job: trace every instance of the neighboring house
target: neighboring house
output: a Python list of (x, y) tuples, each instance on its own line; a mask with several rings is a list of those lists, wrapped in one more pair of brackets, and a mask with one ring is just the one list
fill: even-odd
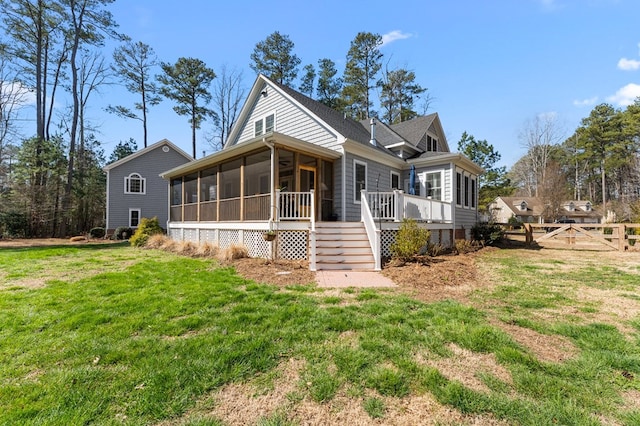
[(103, 169), (107, 175), (106, 226), (109, 235), (118, 227), (125, 227), (136, 228), (142, 217), (150, 218), (157, 217), (161, 226), (165, 228), (168, 220), (168, 195), (167, 182), (159, 176), (161, 172), (189, 162), (193, 159), (185, 152), (166, 139), (162, 140), (119, 160), (107, 165)]
[(531, 197), (498, 197), (487, 207), (493, 222), (505, 224), (512, 218), (524, 223), (550, 223), (556, 221), (572, 220), (576, 223), (600, 223), (601, 219), (601, 215), (594, 211), (590, 201), (565, 201), (561, 205), (554, 209), (547, 205), (541, 198)]
[[(478, 176), (483, 170), (463, 155), (450, 152), (438, 115), (432, 114), (390, 127), (376, 121), (360, 123), (260, 74), (256, 80), (223, 149), (219, 152), (164, 172), (161, 176), (170, 181), (170, 217), (168, 232), (173, 239), (198, 242), (211, 241), (224, 248), (236, 243), (246, 245), (252, 256), (309, 259), (311, 269), (346, 268), (380, 268), (381, 256), (387, 256), (402, 218), (412, 217), (432, 230), (432, 242), (447, 245), (453, 244), (455, 239), (468, 237), (470, 228), (477, 222)], [(264, 241), (262, 233), (277, 229), (278, 237), (275, 242)]]

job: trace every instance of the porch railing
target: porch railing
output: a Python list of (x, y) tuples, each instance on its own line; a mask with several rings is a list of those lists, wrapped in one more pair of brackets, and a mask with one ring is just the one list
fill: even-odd
[(451, 203), (407, 194), (397, 190), (392, 192), (362, 192), (366, 195), (367, 205), (374, 219), (379, 220), (396, 221), (400, 221), (405, 218), (411, 218), (419, 221), (448, 223), (452, 222), (452, 208)]
[(276, 204), (277, 220), (310, 220), (313, 228), (315, 224), (315, 203), (314, 190), (310, 190), (309, 192), (282, 192), (279, 190), (276, 191)]

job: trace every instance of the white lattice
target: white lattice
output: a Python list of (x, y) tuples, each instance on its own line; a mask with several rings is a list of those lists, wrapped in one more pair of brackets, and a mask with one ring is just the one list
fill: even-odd
[(384, 257), (391, 257), (391, 249), (390, 251), (391, 246), (395, 241), (397, 233), (397, 230), (381, 230), (381, 255)]
[(278, 257), (282, 259), (297, 260), (308, 260), (308, 235), (307, 231), (278, 231), (277, 248)]
[(184, 240), (196, 243), (198, 243), (198, 230), (196, 229), (184, 229)]
[(264, 230), (244, 230), (244, 244), (247, 248), (249, 252), (249, 256), (252, 257), (271, 259), (272, 257), (272, 242), (265, 241), (263, 237)]
[(200, 229), (200, 242), (203, 243), (207, 242), (215, 244), (217, 244), (216, 238), (215, 235), (215, 230), (209, 229)]
[(236, 229), (232, 230), (219, 230), (219, 247), (225, 249), (223, 248), (228, 248), (232, 245), (237, 245), (241, 244), (240, 237), (240, 231)]
[(168, 232), (168, 236), (173, 240), (177, 241), (181, 240), (181, 231), (180, 229), (170, 228)]

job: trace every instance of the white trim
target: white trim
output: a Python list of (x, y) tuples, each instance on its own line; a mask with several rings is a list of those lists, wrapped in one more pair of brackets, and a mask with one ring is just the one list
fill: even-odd
[(438, 201), (445, 201), (444, 196), (444, 170), (437, 170), (433, 171), (424, 171), (423, 173), (424, 179), (425, 197), (429, 197), (427, 185), (427, 179), (426, 179), (428, 175), (432, 175), (439, 174), (440, 176), (440, 187), (439, 185), (440, 194), (439, 198), (431, 198)]
[[(137, 228), (139, 225), (141, 218), (142, 218), (141, 213), (141, 209), (139, 208), (129, 208), (128, 223), (130, 228)], [(132, 215), (131, 215), (133, 211), (137, 211), (138, 213), (138, 224), (134, 225), (132, 225)]]
[[(353, 158), (353, 176), (352, 187), (354, 192), (353, 196), (353, 200), (354, 204), (359, 204), (362, 202), (357, 199), (357, 194), (361, 194), (361, 190), (366, 190), (368, 181), (368, 170), (367, 163), (363, 161)], [(358, 165), (364, 166), (364, 188), (357, 188), (356, 175), (356, 166)]]
[(107, 165), (103, 167), (103, 171), (107, 171), (119, 166), (136, 158), (143, 155), (148, 152), (163, 146), (168, 146), (175, 151), (190, 161), (194, 161), (192, 157), (167, 139), (162, 139), (162, 140), (151, 145), (117, 161)]
[[(132, 172), (127, 176), (124, 177), (124, 194), (139, 195), (146, 195), (146, 178), (142, 177), (141, 173), (136, 172)], [(130, 190), (132, 178), (140, 181), (141, 191), (137, 192), (138, 191), (132, 191)], [(135, 174), (138, 177), (134, 177)]]
[[(265, 135), (270, 134), (276, 131), (276, 110), (267, 113), (253, 120), (253, 137), (260, 137)], [(273, 128), (267, 131), (266, 124), (266, 120), (268, 116), (273, 116)], [(255, 127), (258, 122), (262, 123), (261, 133), (257, 134), (255, 130)]]

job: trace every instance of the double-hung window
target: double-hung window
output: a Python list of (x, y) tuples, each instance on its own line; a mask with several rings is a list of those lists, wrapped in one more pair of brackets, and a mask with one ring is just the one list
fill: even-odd
[(431, 173), (426, 173), (425, 180), (426, 192), (426, 196), (431, 198), (435, 200), (442, 200), (442, 172), (433, 172)]
[(129, 226), (130, 228), (134, 228), (138, 227), (141, 217), (141, 209), (137, 208), (130, 208), (129, 211)]
[(272, 132), (275, 130), (275, 114), (272, 113), (264, 117), (259, 119), (254, 122), (254, 136), (258, 136)]
[(125, 186), (124, 190), (125, 194), (146, 194), (146, 179), (141, 176), (140, 174), (136, 173), (132, 173), (125, 177)]

